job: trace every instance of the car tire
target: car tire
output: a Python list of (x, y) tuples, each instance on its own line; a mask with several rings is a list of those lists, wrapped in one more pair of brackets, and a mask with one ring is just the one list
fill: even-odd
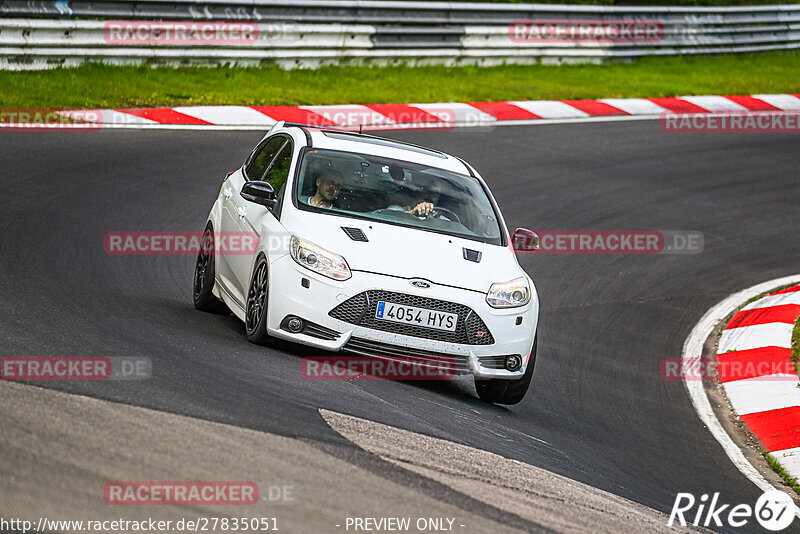
[(193, 285), (193, 301), (196, 309), (207, 312), (223, 314), (231, 313), (225, 304), (212, 294), (215, 282), (215, 253), (213, 228), (210, 223), (204, 231), (201, 241), (195, 267)]
[(252, 343), (263, 345), (268, 345), (273, 339), (267, 332), (267, 310), (269, 286), (268, 265), (265, 256), (259, 256), (252, 275), (246, 300), (245, 319), (247, 338)]
[(514, 380), (501, 379), (475, 380), (475, 384), (478, 395), (484, 401), (498, 404), (511, 405), (519, 403), (525, 396), (529, 388), (532, 378), (536, 359), (538, 332), (536, 333), (531, 350), (530, 357), (526, 371), (520, 379)]

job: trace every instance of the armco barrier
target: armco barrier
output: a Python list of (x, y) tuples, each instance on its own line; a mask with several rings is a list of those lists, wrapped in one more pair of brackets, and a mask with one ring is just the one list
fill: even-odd
[[(115, 63), (261, 64), (270, 61), (287, 67), (339, 62), (473, 63), (480, 64), (587, 61), (655, 55), (726, 53), (793, 49), (800, 46), (800, 5), (727, 7), (606, 6), (328, 0), (157, 0), (105, 2), (0, 0), (0, 66), (6, 68), (35, 68), (100, 60)], [(229, 42), (110, 42), (103, 28), (108, 21), (227, 22), (247, 22), (258, 26), (257, 40)], [(657, 38), (543, 38), (536, 32), (525, 33), (524, 28), (547, 30), (547, 22), (563, 28), (653, 24), (658, 27)]]

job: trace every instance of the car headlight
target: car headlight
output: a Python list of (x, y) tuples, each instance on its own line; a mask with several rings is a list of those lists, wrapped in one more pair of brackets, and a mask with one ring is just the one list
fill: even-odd
[(509, 308), (522, 306), (528, 304), (531, 298), (531, 291), (527, 280), (524, 276), (516, 279), (506, 282), (492, 284), (487, 295), (486, 300), (489, 305), (495, 308)]
[(324, 276), (337, 280), (346, 280), (351, 278), (352, 274), (346, 261), (343, 257), (326, 250), (308, 241), (292, 236), (290, 244), (290, 249), (291, 257), (300, 265)]

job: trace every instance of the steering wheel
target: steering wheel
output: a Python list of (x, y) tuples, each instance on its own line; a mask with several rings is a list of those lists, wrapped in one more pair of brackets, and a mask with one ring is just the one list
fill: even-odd
[(452, 210), (445, 208), (439, 207), (435, 207), (431, 214), (431, 215), (440, 217), (443, 214), (449, 219), (457, 223), (462, 224), (459, 217)]

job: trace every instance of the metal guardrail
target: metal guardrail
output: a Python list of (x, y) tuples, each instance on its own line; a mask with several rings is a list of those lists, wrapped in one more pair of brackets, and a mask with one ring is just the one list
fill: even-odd
[[(286, 67), (342, 62), (476, 63), (480, 64), (589, 61), (657, 55), (729, 53), (800, 48), (800, 5), (730, 7), (593, 6), (576, 5), (328, 0), (131, 0), (96, 2), (74, 1), (0, 0), (0, 68), (40, 68), (55, 65), (72, 65), (88, 61), (120, 63), (261, 64), (272, 61)], [(108, 38), (107, 21), (142, 21), (247, 22), (256, 25), (256, 39), (233, 41), (169, 42), (116, 41)], [(556, 21), (564, 27), (588, 23), (600, 26), (622, 21), (655, 22), (660, 26), (659, 40), (515, 39), (512, 24), (519, 20)]]

